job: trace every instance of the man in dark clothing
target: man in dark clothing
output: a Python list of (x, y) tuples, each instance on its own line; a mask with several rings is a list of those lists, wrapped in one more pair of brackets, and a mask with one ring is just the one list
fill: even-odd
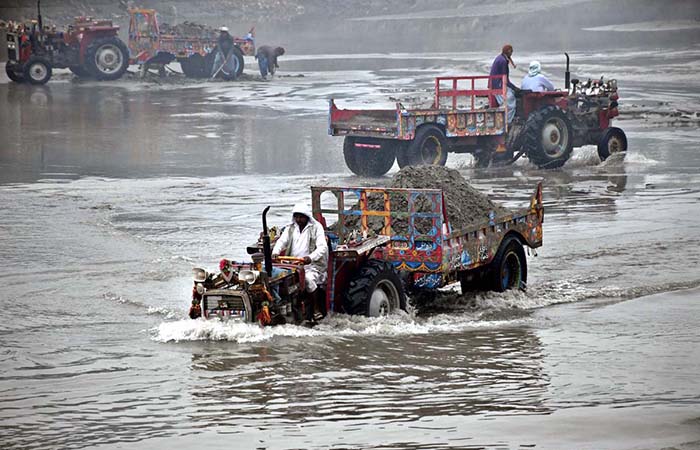
[(285, 53), (285, 48), (279, 47), (273, 48), (269, 46), (262, 46), (258, 48), (255, 58), (258, 60), (260, 72), (263, 79), (266, 79), (268, 72), (272, 77), (279, 66), (277, 60), (277, 58)]
[(232, 52), (234, 44), (233, 37), (230, 35), (227, 27), (223, 26), (219, 28), (220, 33), (217, 44), (217, 49), (211, 75), (213, 77), (221, 70), (229, 74), (233, 73), (235, 71), (234, 60), (232, 57)]
[[(507, 98), (506, 98), (508, 109), (508, 123), (512, 122), (515, 114), (515, 93), (520, 90), (509, 80), (509, 64), (515, 65), (512, 61), (511, 57), (513, 52), (513, 47), (508, 44), (503, 46), (501, 54), (497, 56), (492, 64), (490, 72), (490, 76), (506, 75), (507, 85)], [(490, 102), (492, 107), (500, 106), (504, 103), (504, 99), (502, 95), (496, 95), (490, 98)], [(502, 89), (502, 79), (489, 79), (489, 89)]]

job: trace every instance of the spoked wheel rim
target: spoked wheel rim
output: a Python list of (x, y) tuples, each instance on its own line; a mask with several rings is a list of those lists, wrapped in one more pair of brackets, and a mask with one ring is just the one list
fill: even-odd
[(421, 158), (424, 163), (435, 165), (439, 164), (441, 159), (443, 150), (442, 145), (439, 139), (435, 136), (429, 136), (423, 143), (421, 150)]
[(522, 268), (520, 260), (518, 256), (515, 252), (509, 252), (506, 256), (501, 271), (501, 282), (503, 290), (518, 288), (520, 287), (522, 279)]
[(33, 81), (39, 81), (44, 80), (48, 73), (47, 67), (44, 64), (40, 63), (35, 63), (30, 67), (29, 74)]
[(541, 140), (543, 149), (547, 155), (553, 158), (557, 158), (563, 155), (567, 151), (569, 140), (569, 131), (564, 120), (558, 117), (554, 117), (547, 120), (542, 129)]
[(385, 280), (381, 280), (375, 287), (372, 293), (369, 304), (369, 317), (382, 317), (388, 315), (400, 307), (399, 302), (399, 293), (395, 286), (391, 281)]
[(122, 51), (115, 45), (111, 44), (107, 44), (99, 48), (95, 55), (95, 63), (98, 70), (104, 74), (112, 74), (118, 72), (122, 65)]

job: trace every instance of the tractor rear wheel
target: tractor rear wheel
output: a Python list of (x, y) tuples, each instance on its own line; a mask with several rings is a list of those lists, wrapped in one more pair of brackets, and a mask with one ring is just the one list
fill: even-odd
[(87, 48), (85, 56), (85, 69), (94, 77), (99, 80), (115, 80), (120, 78), (128, 68), (129, 62), (129, 52), (125, 44), (118, 37), (107, 37), (94, 40)]
[(50, 63), (46, 59), (32, 55), (24, 65), (24, 74), (23, 78), (27, 81), (32, 84), (38, 85), (47, 83), (51, 77), (52, 73), (52, 68)]
[(390, 170), (393, 165), (396, 155), (396, 149), (398, 145), (395, 141), (387, 139), (366, 138), (347, 136), (344, 141), (343, 150), (344, 157), (346, 164), (351, 171), (359, 176), (378, 177), (383, 175)]
[(548, 106), (530, 114), (525, 126), (525, 134), (523, 140), (523, 146), (529, 159), (540, 168), (557, 168), (563, 166), (570, 157), (573, 149), (573, 134), (571, 124), (564, 111), (555, 106)]
[(346, 313), (356, 315), (365, 315), (369, 317), (378, 317), (388, 315), (400, 309), (406, 310), (406, 298), (402, 283), (390, 262), (370, 258), (351, 280), (343, 300), (343, 306)]
[(616, 127), (610, 127), (605, 130), (598, 144), (597, 150), (601, 161), (605, 161), (610, 156), (615, 153), (626, 152), (627, 150), (627, 139), (623, 130)]
[(7, 63), (5, 67), (6, 74), (11, 81), (18, 83), (22, 83), (26, 81), (22, 70), (20, 65), (16, 65), (11, 63)]
[(490, 285), (491, 289), (497, 292), (502, 292), (512, 289), (519, 289), (524, 290), (527, 284), (527, 263), (523, 246), (517, 237), (509, 236), (503, 240), (495, 257), (490, 265)]
[(423, 125), (417, 131), (413, 140), (402, 150), (403, 154), (400, 156), (400, 160), (406, 165), (439, 165), (444, 166), (447, 159), (447, 142), (444, 132), (438, 126), (432, 125)]

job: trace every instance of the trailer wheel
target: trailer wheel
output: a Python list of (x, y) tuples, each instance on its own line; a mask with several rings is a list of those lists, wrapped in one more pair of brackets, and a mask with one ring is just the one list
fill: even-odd
[(219, 71), (219, 76), (227, 81), (232, 81), (236, 79), (240, 76), (243, 71), (244, 65), (244, 58), (242, 52), (237, 46), (233, 46), (232, 52), (231, 59), (233, 63), (233, 69), (230, 73), (226, 72), (224, 68)]
[(118, 37), (108, 37), (97, 39), (88, 46), (85, 56), (85, 69), (94, 77), (99, 80), (115, 80), (121, 77), (127, 69), (129, 62), (129, 52), (125, 44)]
[(491, 289), (497, 292), (502, 292), (512, 289), (519, 289), (524, 290), (527, 284), (527, 263), (523, 246), (518, 238), (510, 236), (503, 240), (495, 257), (490, 266)]
[(205, 59), (201, 54), (195, 53), (188, 57), (179, 59), (180, 64), (183, 72), (186, 77), (193, 78), (203, 78), (207, 76)]
[(46, 59), (32, 55), (24, 65), (24, 74), (23, 78), (32, 84), (38, 85), (47, 83), (51, 77), (52, 73), (51, 64)]
[(5, 66), (6, 74), (11, 81), (18, 83), (22, 83), (26, 81), (23, 74), (23, 70), (21, 70), (21, 66), (16, 64), (8, 63)]
[(404, 154), (401, 157), (406, 165), (439, 165), (444, 166), (446, 162), (448, 152), (446, 138), (444, 132), (438, 127), (434, 125), (422, 125), (417, 131), (414, 138), (404, 150)]
[(627, 152), (627, 139), (623, 130), (616, 127), (610, 127), (605, 130), (598, 144), (597, 150), (601, 161), (605, 161), (610, 156), (615, 153), (623, 152)]
[(356, 315), (365, 315), (369, 317), (376, 317), (389, 315), (399, 309), (406, 310), (406, 298), (402, 283), (392, 265), (386, 261), (371, 259), (352, 277), (343, 300), (343, 307), (346, 313)]
[(393, 165), (396, 155), (396, 150), (397, 144), (393, 140), (370, 138), (364, 138), (348, 136), (344, 139), (343, 152), (346, 164), (351, 171), (357, 175), (361, 176), (378, 177), (383, 175), (390, 170)]
[(80, 66), (70, 66), (69, 69), (71, 72), (79, 78), (90, 78), (90, 73), (84, 67)]
[(561, 109), (555, 106), (547, 106), (531, 114), (526, 122), (523, 146), (529, 159), (540, 168), (557, 168), (563, 166), (570, 157), (573, 149), (573, 134), (571, 124), (569, 120)]

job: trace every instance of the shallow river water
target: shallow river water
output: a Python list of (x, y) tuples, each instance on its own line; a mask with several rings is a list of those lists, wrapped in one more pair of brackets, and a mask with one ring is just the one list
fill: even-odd
[[(618, 78), (623, 116), (617, 123), (628, 134), (629, 152), (600, 163), (594, 147), (580, 148), (561, 170), (541, 171), (522, 160), (508, 168), (474, 169), (469, 155), (450, 155), (448, 162), (480, 190), (511, 207), (525, 206), (537, 182), (543, 180), (545, 205), (544, 246), (529, 256), (528, 291), (466, 298), (446, 291), (431, 308), (379, 319), (334, 315), (312, 330), (291, 325), (273, 328), (186, 320), (192, 266), (215, 268), (220, 257), (246, 259), (245, 246), (257, 239), (262, 208), (272, 204), (271, 224), (285, 224), (293, 204), (308, 198), (310, 184), (363, 185), (382, 181), (356, 178), (344, 166), (340, 140), (327, 136), (327, 99), (335, 96), (340, 104), (391, 105), (394, 97), (409, 103), (429, 98), (434, 75), (485, 72), (493, 55), (470, 53), (436, 55), (285, 56), (279, 78), (267, 83), (252, 77), (238, 83), (119, 80), (111, 83), (77, 82), (63, 72), (43, 88), (0, 82), (0, 281), (0, 447), (4, 449), (85, 448), (232, 448), (475, 449), (479, 448), (596, 449), (698, 449), (700, 445), (700, 221), (699, 48), (630, 51), (612, 54), (617, 66), (606, 66), (612, 55), (572, 53), (572, 71), (580, 78), (604, 75)], [(555, 82), (563, 84), (562, 55), (537, 55)], [(522, 67), (533, 55), (519, 55)]]

